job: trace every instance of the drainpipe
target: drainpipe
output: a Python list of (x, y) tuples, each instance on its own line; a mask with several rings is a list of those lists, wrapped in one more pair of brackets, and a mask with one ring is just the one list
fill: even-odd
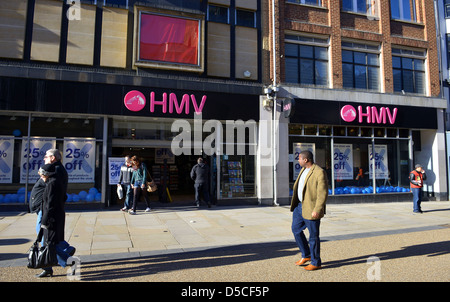
[(276, 78), (277, 74), (276, 63), (277, 56), (276, 55), (276, 28), (275, 23), (276, 19), (275, 12), (275, 0), (272, 0), (272, 41), (273, 47), (272, 51), (273, 57), (273, 79), (272, 88), (274, 93), (273, 98), (273, 109), (272, 132), (272, 144), (273, 152), (272, 156), (273, 160), (273, 203), (275, 206), (279, 206), (277, 199), (277, 158), (276, 154), (277, 150), (276, 136), (277, 106), (277, 94), (278, 90)]

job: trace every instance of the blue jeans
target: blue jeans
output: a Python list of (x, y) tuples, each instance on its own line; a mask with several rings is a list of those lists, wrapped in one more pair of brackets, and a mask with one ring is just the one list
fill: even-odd
[(210, 204), (210, 200), (208, 184), (202, 183), (196, 183), (195, 185), (194, 183), (195, 193), (195, 202), (199, 205), (200, 203), (201, 195), (203, 195), (203, 199), (205, 203)]
[(133, 199), (133, 191), (131, 187), (131, 184), (123, 184), (123, 185), (126, 189), (124, 205), (127, 208), (125, 209), (130, 209), (132, 207)]
[(413, 211), (416, 212), (420, 212), (421, 210), (422, 193), (422, 189), (420, 188), (411, 188), (411, 190), (413, 194)]
[[(308, 220), (303, 218), (302, 213), (302, 206), (300, 203), (293, 211), (292, 231), (296, 242), (302, 254), (302, 257), (305, 258), (311, 257), (311, 264), (315, 266), (321, 266), (320, 249), (320, 240), (319, 235), (320, 219), (316, 220)], [(310, 233), (309, 244), (303, 231), (306, 227)]]
[[(58, 264), (64, 268), (66, 265), (67, 260), (70, 256), (69, 253), (75, 248), (71, 246), (65, 241), (60, 241), (56, 246), (56, 250), (58, 262)], [(38, 235), (41, 228), (42, 215), (42, 211), (39, 211), (37, 214), (36, 231)], [(44, 238), (42, 238), (41, 243), (42, 246), (44, 243)], [(43, 270), (53, 270), (50, 268), (46, 268)]]

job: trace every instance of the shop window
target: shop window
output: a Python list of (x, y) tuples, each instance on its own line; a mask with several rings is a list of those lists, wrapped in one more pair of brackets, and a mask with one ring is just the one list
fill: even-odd
[(256, 157), (249, 155), (224, 155), (220, 157), (220, 199), (253, 197), (256, 193), (255, 186), (255, 163)]
[(292, 154), (293, 160), (290, 165), (289, 170), (290, 188), (292, 191), (293, 184), (297, 178), (301, 169), (301, 168), (298, 162), (299, 152), (307, 150), (313, 153), (315, 163), (324, 169), (327, 173), (329, 188), (331, 188), (331, 139), (324, 137), (289, 137), (289, 146), (290, 154)]
[[(101, 177), (102, 162), (103, 120), (99, 119), (70, 116), (63, 117), (51, 115), (32, 114), (25, 116), (16, 114), (11, 116), (0, 116), (0, 121), (3, 125), (0, 135), (0, 203), (17, 203), (22, 204), (29, 201), (31, 189), (39, 177), (38, 170), (44, 163), (44, 157), (47, 150), (55, 148), (61, 152), (62, 162), (68, 173), (69, 179), (68, 187), (67, 202), (96, 202), (101, 201)], [(30, 124), (30, 132), (27, 131)]]
[[(328, 178), (330, 195), (351, 194), (376, 194), (409, 192), (409, 182), (408, 177), (410, 161), (409, 156), (409, 139), (397, 139), (397, 129), (357, 127), (347, 127), (347, 134), (345, 138), (345, 127), (333, 126), (334, 134), (333, 138), (324, 136), (320, 130), (317, 136), (304, 136), (294, 135), (290, 131), (289, 145), (292, 162), (290, 169), (290, 185), (291, 189), (301, 169), (298, 163), (298, 154), (304, 150), (309, 150), (314, 154), (315, 162), (326, 170)], [(350, 134), (358, 131), (362, 132), (360, 136)], [(373, 137), (371, 131), (375, 132)], [(385, 137), (394, 137), (389, 139)]]

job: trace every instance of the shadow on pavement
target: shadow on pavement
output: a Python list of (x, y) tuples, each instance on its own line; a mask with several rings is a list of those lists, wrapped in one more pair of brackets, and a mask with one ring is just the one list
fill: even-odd
[[(442, 242), (437, 242), (415, 245), (404, 247), (400, 250), (385, 252), (386, 253), (376, 254), (376, 255), (381, 261), (418, 256), (426, 256), (431, 257), (438, 256), (450, 253), (450, 241), (440, 241)], [(343, 266), (359, 264), (366, 263), (368, 258), (375, 255), (365, 255), (361, 256), (328, 262), (325, 263), (322, 268), (324, 269), (335, 268)]]
[[(278, 242), (274, 243), (265, 243), (249, 244), (227, 247), (216, 248), (200, 251), (161, 255), (126, 259), (107, 260), (87, 263), (82, 265), (82, 281), (103, 281), (111, 279), (124, 279), (138, 276), (149, 275), (158, 273), (197, 268), (211, 268), (236, 264), (254, 261), (270, 259), (295, 255), (299, 252), (294, 242)], [(94, 269), (95, 271), (89, 270)]]

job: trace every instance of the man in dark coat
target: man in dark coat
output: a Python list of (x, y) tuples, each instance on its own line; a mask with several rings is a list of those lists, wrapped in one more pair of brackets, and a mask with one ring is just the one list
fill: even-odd
[[(61, 154), (59, 150), (57, 149), (50, 149), (46, 151), (46, 154), (44, 158), (44, 163), (47, 164), (52, 164), (55, 166), (55, 170), (57, 178), (59, 178), (62, 184), (63, 188), (64, 194), (67, 194), (68, 180), (68, 174), (61, 161)], [(64, 201), (66, 201), (67, 197), (67, 195), (65, 195)]]
[(46, 228), (49, 232), (49, 241), (57, 244), (61, 241), (64, 241), (65, 219), (64, 200), (65, 202), (63, 187), (61, 180), (56, 176), (55, 167), (54, 165), (45, 165), (41, 167), (45, 174), (45, 178), (46, 186), (43, 193), (42, 206), (42, 216), (41, 227)]
[(204, 201), (207, 203), (208, 207), (211, 207), (210, 199), (209, 194), (209, 188), (210, 170), (208, 165), (204, 162), (203, 158), (199, 158), (196, 165), (192, 169), (190, 174), (191, 178), (195, 182), (194, 186), (195, 190), (195, 200), (197, 208), (200, 204), (200, 194), (204, 193), (203, 194)]
[[(65, 203), (64, 189), (61, 180), (57, 177), (55, 165), (51, 164), (45, 164), (39, 169), (39, 173), (46, 184), (42, 196), (42, 203), (41, 208), (42, 214), (42, 218), (40, 222), (40, 226), (48, 231), (46, 241), (56, 246), (57, 255), (59, 264), (64, 267), (66, 266), (66, 262), (70, 255), (61, 246), (69, 245), (64, 241), (65, 221), (64, 201)], [(43, 270), (37, 277), (43, 277), (52, 276), (53, 272), (51, 266), (46, 268), (43, 268)]]

